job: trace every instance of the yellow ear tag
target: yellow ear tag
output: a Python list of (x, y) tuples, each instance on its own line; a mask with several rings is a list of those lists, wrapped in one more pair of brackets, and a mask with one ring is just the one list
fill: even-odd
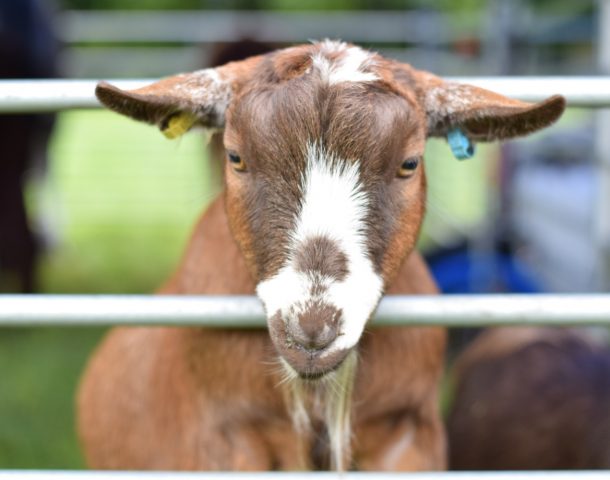
[(185, 112), (181, 112), (183, 113), (178, 113), (170, 117), (167, 123), (167, 127), (162, 130), (162, 132), (166, 138), (170, 139), (174, 139), (179, 137), (186, 133), (195, 123), (197, 119), (193, 114)]

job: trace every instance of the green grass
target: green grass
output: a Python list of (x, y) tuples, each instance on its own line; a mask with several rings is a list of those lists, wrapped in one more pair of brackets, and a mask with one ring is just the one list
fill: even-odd
[(83, 466), (74, 433), (73, 394), (85, 359), (102, 334), (99, 328), (81, 329), (3, 329), (0, 338), (0, 369), (2, 373), (0, 388), (0, 468), (79, 468)]
[[(207, 179), (203, 140), (200, 135), (189, 135), (177, 141), (168, 141), (154, 129), (99, 110), (61, 113), (52, 144), (49, 182), (42, 188), (32, 188), (28, 197), (30, 209), (46, 219), (45, 228), (53, 240), (41, 262), (39, 274), (44, 293), (144, 293), (152, 291), (163, 282), (177, 262), (195, 219), (215, 190)], [(83, 464), (74, 432), (73, 398), (78, 379), (91, 350), (99, 340), (103, 329), (86, 328), (52, 329), (0, 329), (0, 468), (82, 468)]]
[(41, 266), (41, 276), (44, 290), (48, 292), (106, 292), (127, 293), (152, 291), (166, 277), (177, 260), (196, 217), (210, 198), (211, 185), (207, 180), (203, 140), (200, 135), (188, 135), (177, 141), (168, 141), (155, 129), (106, 112), (71, 112), (62, 114), (52, 148), (50, 184), (42, 194), (44, 211), (50, 210), (59, 239), (58, 245), (49, 252)]

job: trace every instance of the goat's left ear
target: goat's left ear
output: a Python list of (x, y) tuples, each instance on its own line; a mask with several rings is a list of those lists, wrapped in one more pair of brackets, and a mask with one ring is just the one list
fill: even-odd
[(411, 70), (418, 94), (427, 114), (428, 136), (446, 136), (451, 129), (460, 128), (470, 140), (481, 141), (503, 140), (526, 135), (551, 125), (562, 115), (566, 105), (565, 98), (560, 95), (555, 95), (535, 104), (515, 100), (485, 89), (466, 84), (447, 82), (436, 76), (424, 71)]

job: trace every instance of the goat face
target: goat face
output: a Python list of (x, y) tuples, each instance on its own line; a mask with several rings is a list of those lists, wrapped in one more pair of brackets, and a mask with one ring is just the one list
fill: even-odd
[(429, 135), (444, 136), (450, 128), (460, 128), (473, 140), (489, 141), (527, 134), (554, 122), (564, 109), (564, 98), (554, 97), (533, 106), (476, 87), (445, 82), (439, 78), (344, 43), (327, 41), (278, 51), (213, 69), (170, 77), (142, 89), (126, 92), (106, 84), (98, 85), (97, 97), (111, 109), (166, 128), (177, 120), (225, 129), (226, 167), (226, 206), (231, 229), (257, 282), (257, 292), (266, 309), (271, 337), (281, 357), (301, 376), (317, 377), (335, 369), (357, 344), (367, 322), (405, 257), (412, 251), (422, 219), (425, 200), (425, 179), (422, 162), (425, 140)]
[[(308, 61), (312, 53), (301, 49), (275, 57), (276, 64), (284, 62), (283, 56), (290, 57), (289, 63), (306, 65), (305, 70), (289, 80), (256, 83), (246, 90), (228, 109), (225, 130), (225, 144), (229, 157), (226, 174), (228, 212), (233, 230), (249, 260), (258, 282), (257, 293), (265, 305), (271, 337), (280, 355), (302, 375), (317, 376), (334, 369), (357, 343), (366, 322), (377, 305), (385, 284), (391, 280), (400, 261), (413, 247), (423, 212), (424, 173), (420, 164), (425, 142), (425, 127), (420, 120), (423, 114), (417, 103), (371, 81), (379, 78), (358, 65), (337, 68), (355, 69), (349, 72), (336, 71), (336, 75), (364, 77), (366, 81), (334, 81), (329, 58), (321, 57)], [(349, 62), (350, 49), (346, 47), (344, 62)], [(359, 56), (363, 51), (351, 47)]]

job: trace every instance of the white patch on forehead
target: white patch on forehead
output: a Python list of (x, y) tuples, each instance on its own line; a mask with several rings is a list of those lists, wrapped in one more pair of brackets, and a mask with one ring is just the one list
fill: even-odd
[(366, 70), (374, 65), (374, 59), (372, 54), (356, 46), (350, 46), (342, 42), (337, 42), (326, 40), (317, 44), (319, 47), (319, 51), (312, 56), (312, 67), (319, 72), (322, 78), (331, 85), (344, 82), (371, 82), (380, 79), (375, 73)]
[[(302, 205), (291, 240), (290, 251), (286, 265), (273, 277), (258, 283), (257, 292), (270, 316), (281, 310), (284, 321), (291, 321), (291, 312), (303, 310), (314, 301), (321, 301), (342, 311), (342, 321), (341, 334), (329, 350), (328, 354), (353, 347), (358, 341), (366, 323), (379, 301), (383, 286), (383, 280), (376, 272), (367, 252), (365, 220), (369, 211), (369, 199), (361, 185), (359, 165), (335, 158), (317, 145), (309, 144), (307, 154), (307, 167), (302, 180)], [(340, 281), (297, 271), (294, 265), (294, 257), (297, 249), (309, 239), (322, 236), (335, 242), (347, 259), (348, 276)], [(314, 294), (311, 287), (315, 283), (324, 285), (323, 294)]]

